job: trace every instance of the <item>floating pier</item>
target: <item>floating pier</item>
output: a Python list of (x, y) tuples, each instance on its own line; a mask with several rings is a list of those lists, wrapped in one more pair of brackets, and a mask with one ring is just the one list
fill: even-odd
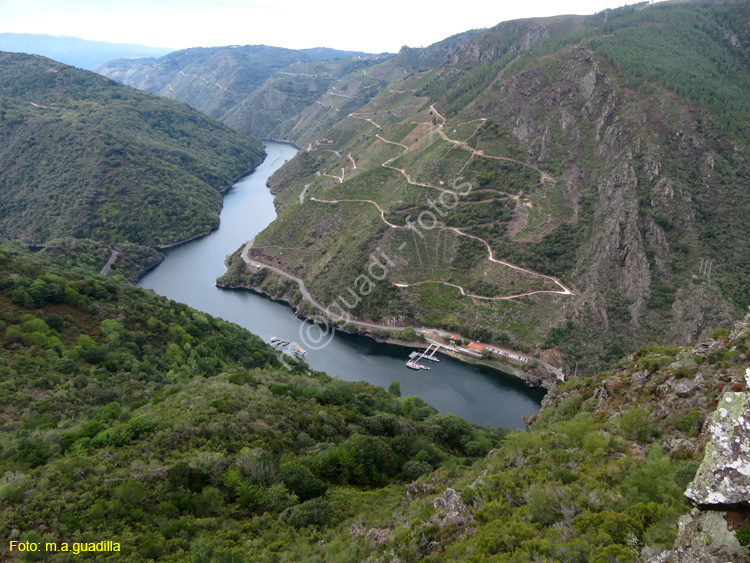
[(431, 343), (425, 351), (421, 352), (414, 351), (409, 355), (409, 359), (406, 364), (408, 368), (417, 370), (424, 369), (432, 369), (419, 363), (420, 361), (424, 359), (436, 362), (441, 361), (435, 357), (435, 354), (439, 348), (439, 345)]

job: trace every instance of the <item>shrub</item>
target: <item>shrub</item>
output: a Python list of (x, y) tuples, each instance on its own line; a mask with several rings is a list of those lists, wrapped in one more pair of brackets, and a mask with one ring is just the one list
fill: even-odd
[(634, 406), (624, 413), (619, 420), (619, 426), (622, 433), (627, 439), (636, 440), (642, 443), (650, 443), (659, 433), (658, 428), (649, 418), (647, 414), (641, 409)]
[(284, 511), (280, 516), (282, 520), (297, 528), (312, 526), (326, 526), (333, 519), (333, 510), (329, 503), (325, 498), (319, 497), (307, 501)]

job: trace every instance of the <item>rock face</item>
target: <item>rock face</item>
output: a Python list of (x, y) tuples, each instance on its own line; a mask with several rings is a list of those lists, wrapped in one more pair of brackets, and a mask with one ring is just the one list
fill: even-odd
[(698, 505), (725, 505), (750, 503), (750, 406), (747, 394), (743, 393), (728, 392), (724, 394), (709, 425), (709, 432), (711, 439), (706, 449), (706, 454), (694, 480), (684, 494)]
[(681, 518), (679, 524), (679, 533), (673, 550), (650, 560), (650, 563), (744, 563), (750, 561), (747, 555), (747, 548), (740, 545), (733, 532), (729, 531), (726, 520), (726, 513), (719, 511), (700, 511), (696, 509), (693, 514)]
[[(704, 459), (685, 495), (698, 506), (689, 514), (680, 519), (678, 536), (673, 550), (652, 559), (650, 563), (738, 563), (750, 561), (747, 549), (740, 545), (733, 531), (737, 526), (733, 522), (744, 522), (750, 509), (750, 398), (747, 393), (727, 392), (722, 397), (708, 425), (709, 442), (706, 447)], [(750, 377), (749, 369), (745, 379)]]

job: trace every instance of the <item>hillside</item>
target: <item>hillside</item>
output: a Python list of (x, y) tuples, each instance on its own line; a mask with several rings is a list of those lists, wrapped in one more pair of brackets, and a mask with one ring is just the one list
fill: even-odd
[[(444, 329), (484, 341), (507, 342), (544, 356), (558, 349), (568, 369), (578, 367), (590, 375), (643, 344), (693, 342), (737, 318), (750, 302), (748, 200), (748, 136), (750, 9), (742, 2), (704, 2), (632, 6), (588, 17), (571, 16), (506, 22), (455, 45), (436, 67), (408, 50), (361, 73), (349, 74), (314, 105), (335, 106), (336, 94), (367, 79), (386, 82), (370, 101), (352, 110), (336, 107), (337, 120), (324, 131), (303, 127), (311, 110), (300, 113), (297, 142), (306, 149), (271, 178), (280, 217), (255, 239), (249, 258), (299, 277), (319, 303), (346, 308), (350, 317), (391, 329), (410, 326)], [(368, 278), (373, 252), (389, 256), (384, 281)], [(283, 279), (273, 273), (257, 285), (261, 290)], [(320, 311), (296, 300), (303, 313), (323, 318)]]
[(188, 106), (131, 89), (106, 78), (37, 56), (0, 53), (0, 236), (38, 245), (58, 237), (87, 238), (106, 243), (130, 242), (145, 245), (169, 245), (206, 232), (217, 226), (222, 191), (231, 185), (233, 179), (260, 163), (264, 150), (258, 142), (212, 120)]
[[(732, 399), (732, 424), (747, 416), (745, 370), (750, 374), (750, 316), (732, 330), (717, 330), (705, 344), (691, 348), (645, 346), (612, 371), (567, 382), (551, 392), (526, 433), (474, 427), (452, 415), (440, 415), (415, 397), (400, 399), (397, 391), (332, 379), (297, 362), (290, 371), (283, 370), (276, 351), (238, 327), (109, 278), (73, 275), (19, 249), (0, 246), (0, 321), (3, 419), (0, 423), (0, 531), (11, 541), (63, 544), (116, 541), (120, 551), (97, 552), (96, 561), (369, 561), (608, 561), (682, 561), (686, 547), (703, 562), (743, 562), (747, 535), (746, 483), (732, 474), (731, 487), (711, 482), (712, 460), (733, 466), (741, 457), (702, 457), (722, 445), (716, 419)], [(683, 534), (677, 537), (677, 519), (692, 508), (682, 493), (689, 486), (691, 499), (715, 490), (740, 503), (691, 513)], [(45, 553), (44, 561), (70, 561), (70, 553)], [(736, 429), (733, 438), (747, 445), (746, 430)], [(711, 542), (697, 530), (711, 522)], [(5, 542), (1, 557), (11, 557)]]
[[(20, 249), (0, 245), (0, 357), (2, 417), (0, 424), (0, 529), (5, 537), (27, 541), (78, 542), (112, 540), (121, 544), (121, 554), (102, 555), (98, 560), (126, 561), (155, 559), (168, 561), (211, 560), (210, 552), (226, 561), (255, 560), (280, 551), (301, 561), (319, 547), (310, 527), (332, 530), (381, 503), (397, 500), (404, 484), (441, 466), (461, 468), (499, 444), (505, 431), (478, 428), (452, 415), (441, 415), (417, 397), (399, 399), (397, 385), (390, 393), (369, 384), (344, 382), (310, 370), (303, 362), (288, 358), (282, 364), (276, 351), (246, 330), (108, 277), (74, 275)], [(0, 558), (8, 555), (8, 543), (0, 547)], [(60, 554), (47, 559), (61, 562), (69, 556)]]
[[(186, 49), (173, 52), (157, 59), (122, 59), (109, 61), (98, 68), (97, 72), (133, 87), (166, 97), (182, 101), (221, 121), (257, 137), (279, 137), (278, 133), (270, 135), (265, 119), (277, 120), (280, 111), (282, 119), (314, 102), (316, 95), (326, 91), (340, 75), (371, 64), (367, 53), (320, 48), (296, 50), (260, 45)], [(247, 99), (263, 85), (271, 86), (252, 105), (251, 116), (246, 116), (241, 106), (247, 107)], [(302, 82), (295, 82), (297, 77), (302, 77)], [(256, 125), (255, 120), (265, 121)]]

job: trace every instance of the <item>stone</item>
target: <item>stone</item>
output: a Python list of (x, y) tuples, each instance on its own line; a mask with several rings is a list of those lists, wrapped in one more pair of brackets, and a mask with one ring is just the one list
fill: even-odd
[(647, 370), (642, 370), (635, 373), (631, 376), (631, 389), (635, 391), (639, 390), (643, 387), (649, 376), (649, 374)]
[(673, 549), (649, 560), (648, 563), (746, 563), (750, 560), (747, 555), (747, 549), (741, 546), (733, 532), (728, 529), (724, 511), (700, 511), (696, 514), (686, 515), (680, 518), (678, 536)]
[(699, 383), (695, 381), (691, 380), (680, 380), (675, 384), (673, 388), (675, 393), (680, 397), (685, 398), (689, 397), (695, 393), (700, 387)]
[(727, 392), (722, 397), (708, 427), (710, 441), (706, 447), (706, 453), (693, 481), (684, 494), (698, 505), (725, 505), (750, 503), (750, 406), (747, 393)]
[(473, 518), (469, 507), (461, 501), (459, 492), (449, 487), (442, 496), (434, 499), (433, 505), (441, 513), (433, 517), (440, 528), (450, 524), (460, 527), (464, 527), (473, 522)]

